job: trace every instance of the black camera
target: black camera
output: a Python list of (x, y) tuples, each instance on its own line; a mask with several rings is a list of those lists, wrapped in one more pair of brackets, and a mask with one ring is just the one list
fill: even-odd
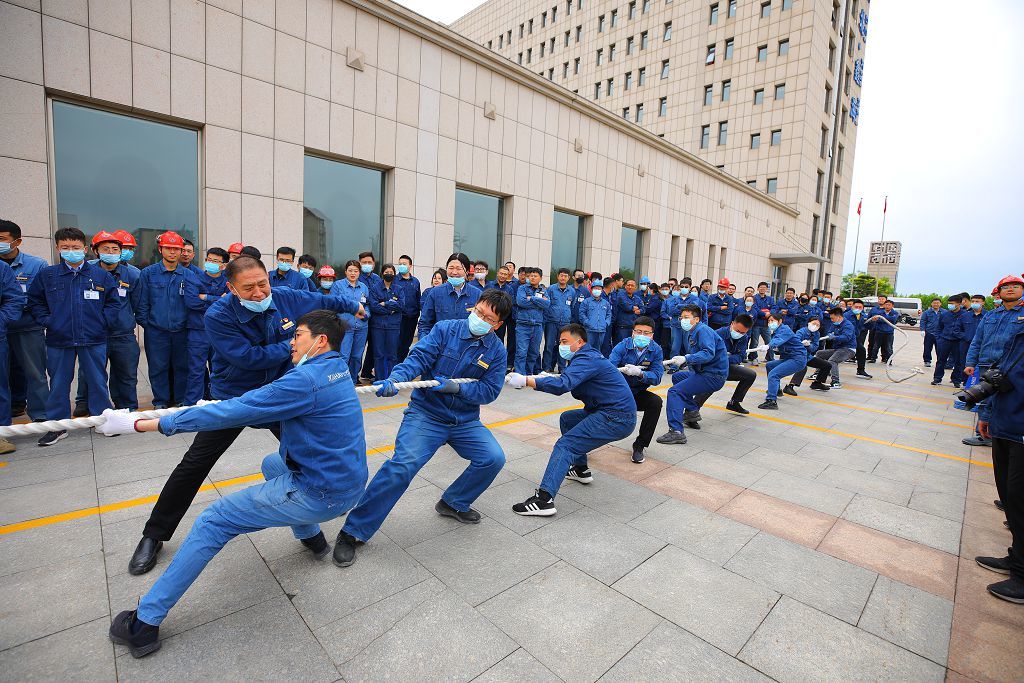
[(981, 375), (977, 384), (964, 390), (956, 398), (967, 404), (976, 404), (995, 394), (1009, 391), (1012, 386), (1004, 373), (998, 368), (991, 368)]

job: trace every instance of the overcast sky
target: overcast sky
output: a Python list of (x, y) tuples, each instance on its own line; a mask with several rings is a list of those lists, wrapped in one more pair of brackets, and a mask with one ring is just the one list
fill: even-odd
[[(1017, 41), (1024, 28), (1024, 0), (892, 0), (873, 2), (868, 36), (844, 271), (853, 270), (857, 222), (856, 207), (860, 197), (865, 198), (856, 267), (864, 270), (869, 240), (880, 239), (884, 196), (889, 195), (885, 237), (904, 243), (898, 286), (901, 293), (970, 291), (987, 294), (1002, 275), (1024, 272), (1024, 175), (1013, 170), (1024, 164), (1024, 136), (1019, 125), (1024, 116), (1024, 51)], [(431, 19), (447, 24), (481, 3), (477, 0), (401, 0), (405, 5)]]

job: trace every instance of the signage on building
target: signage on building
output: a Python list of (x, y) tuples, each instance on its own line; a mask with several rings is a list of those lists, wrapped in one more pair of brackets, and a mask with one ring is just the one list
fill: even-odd
[(859, 113), (860, 98), (856, 97), (852, 97), (851, 100), (850, 112), (849, 114), (852, 121), (855, 125), (858, 125)]
[(854, 71), (853, 73), (854, 81), (858, 86), (862, 86), (864, 62), (862, 58), (860, 58), (855, 61), (854, 66)]
[(867, 32), (868, 26), (868, 17), (867, 12), (862, 8), (859, 15), (859, 31), (862, 38), (866, 41)]
[(869, 247), (867, 273), (878, 278), (886, 278), (892, 287), (896, 286), (902, 246), (900, 241), (871, 241)]

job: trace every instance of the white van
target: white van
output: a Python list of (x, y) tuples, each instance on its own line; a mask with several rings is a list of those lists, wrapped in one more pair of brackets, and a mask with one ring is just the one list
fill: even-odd
[[(909, 297), (889, 297), (889, 300), (893, 302), (894, 307), (900, 314), (899, 323), (916, 326), (922, 315), (922, 304), (920, 299)], [(877, 305), (877, 297), (861, 297), (865, 307), (869, 309)]]

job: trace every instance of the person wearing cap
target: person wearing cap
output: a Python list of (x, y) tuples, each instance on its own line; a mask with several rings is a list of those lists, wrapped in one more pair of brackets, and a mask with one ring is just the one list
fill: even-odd
[[(11, 424), (11, 397), (8, 379), (8, 344), (6, 330), (8, 325), (21, 317), (24, 310), (27, 298), (18, 284), (13, 271), (6, 263), (0, 260), (0, 426), (7, 426)], [(15, 445), (6, 439), (0, 437), (0, 455), (16, 451)]]
[[(47, 370), (50, 378), (50, 390), (46, 405), (46, 417), (50, 420), (70, 419), (71, 415), (70, 388), (75, 376), (76, 359), (89, 386), (89, 409), (91, 414), (98, 415), (111, 406), (106, 371), (108, 333), (117, 326), (123, 305), (117, 291), (117, 282), (105, 269), (85, 261), (86, 237), (78, 228), (61, 228), (53, 235), (62, 263), (44, 268), (34, 279), (28, 293), (29, 309), (33, 318), (46, 329)], [(67, 437), (67, 429), (46, 432), (36, 443), (40, 446), (50, 446)]]
[(126, 230), (123, 229), (113, 232), (114, 237), (119, 241), (122, 247), (121, 256), (122, 262), (130, 264), (135, 255), (137, 247), (137, 242), (134, 236)]
[(245, 246), (241, 243), (231, 243), (228, 248), (229, 258), (229, 262), (234, 260), (242, 255), (242, 251)]
[(230, 259), (225, 249), (214, 247), (207, 250), (202, 274), (186, 282), (185, 295), (185, 303), (188, 310), (187, 327), (189, 375), (183, 405), (195, 405), (201, 400), (209, 398), (209, 374), (208, 367), (212, 360), (212, 351), (205, 329), (205, 314), (216, 301), (227, 294), (227, 278), (223, 276), (223, 270)]
[(329, 293), (336, 279), (336, 272), (332, 266), (326, 264), (321, 266), (317, 274), (318, 280), (319, 291), (325, 292)]
[(553, 372), (557, 369), (559, 373), (563, 371), (565, 362), (558, 353), (558, 338), (559, 330), (572, 321), (573, 305), (578, 291), (570, 283), (570, 271), (566, 268), (559, 268), (555, 284), (547, 288), (547, 293), (552, 304), (544, 312), (544, 349), (542, 363), (542, 369), (549, 372)]
[(718, 283), (717, 292), (708, 296), (707, 305), (708, 325), (715, 330), (727, 326), (731, 322), (733, 310), (735, 303), (728, 293), (728, 289), (730, 285), (728, 278), (723, 278)]
[(23, 252), (21, 227), (13, 221), (0, 219), (0, 261), (10, 267), (19, 290), (26, 296), (23, 314), (9, 321), (6, 327), (6, 335), (9, 357), (9, 372), (0, 370), (4, 375), (3, 381), (8, 381), (11, 394), (11, 413), (16, 417), (27, 411), (29, 418), (35, 422), (46, 418), (46, 403), (49, 393), (46, 371), (46, 347), (43, 327), (32, 317), (27, 307), (27, 292), (38, 273), (49, 265), (45, 259)]
[(394, 285), (402, 292), (403, 310), (402, 324), (399, 336), (397, 355), (398, 362), (402, 362), (407, 356), (415, 335), (421, 307), (422, 290), (420, 281), (412, 273), (413, 261), (409, 255), (404, 254), (399, 257), (396, 267), (397, 277)]
[(421, 340), (425, 338), (435, 324), (443, 320), (466, 319), (473, 310), (481, 292), (475, 288), (466, 286), (466, 276), (471, 266), (468, 256), (462, 253), (452, 253), (446, 261), (447, 282), (429, 289), (423, 295), (421, 302), (421, 311), (418, 327), (418, 335)]
[(275, 255), (276, 267), (270, 274), (271, 288), (288, 287), (305, 291), (315, 291), (315, 285), (306, 277), (295, 270), (296, 251), (293, 247), (283, 246), (278, 248)]
[[(109, 390), (110, 399), (115, 409), (138, 410), (137, 380), (140, 350), (136, 335), (137, 319), (136, 314), (141, 296), (139, 284), (141, 273), (137, 268), (121, 261), (121, 242), (110, 232), (100, 231), (92, 238), (92, 249), (98, 258), (88, 262), (102, 268), (114, 278), (122, 305), (116, 323), (108, 331), (106, 350), (109, 368), (108, 375), (108, 387), (100, 387), (101, 392)], [(78, 374), (78, 385), (72, 417), (82, 417), (90, 414), (88, 394), (93, 390), (81, 365)]]

